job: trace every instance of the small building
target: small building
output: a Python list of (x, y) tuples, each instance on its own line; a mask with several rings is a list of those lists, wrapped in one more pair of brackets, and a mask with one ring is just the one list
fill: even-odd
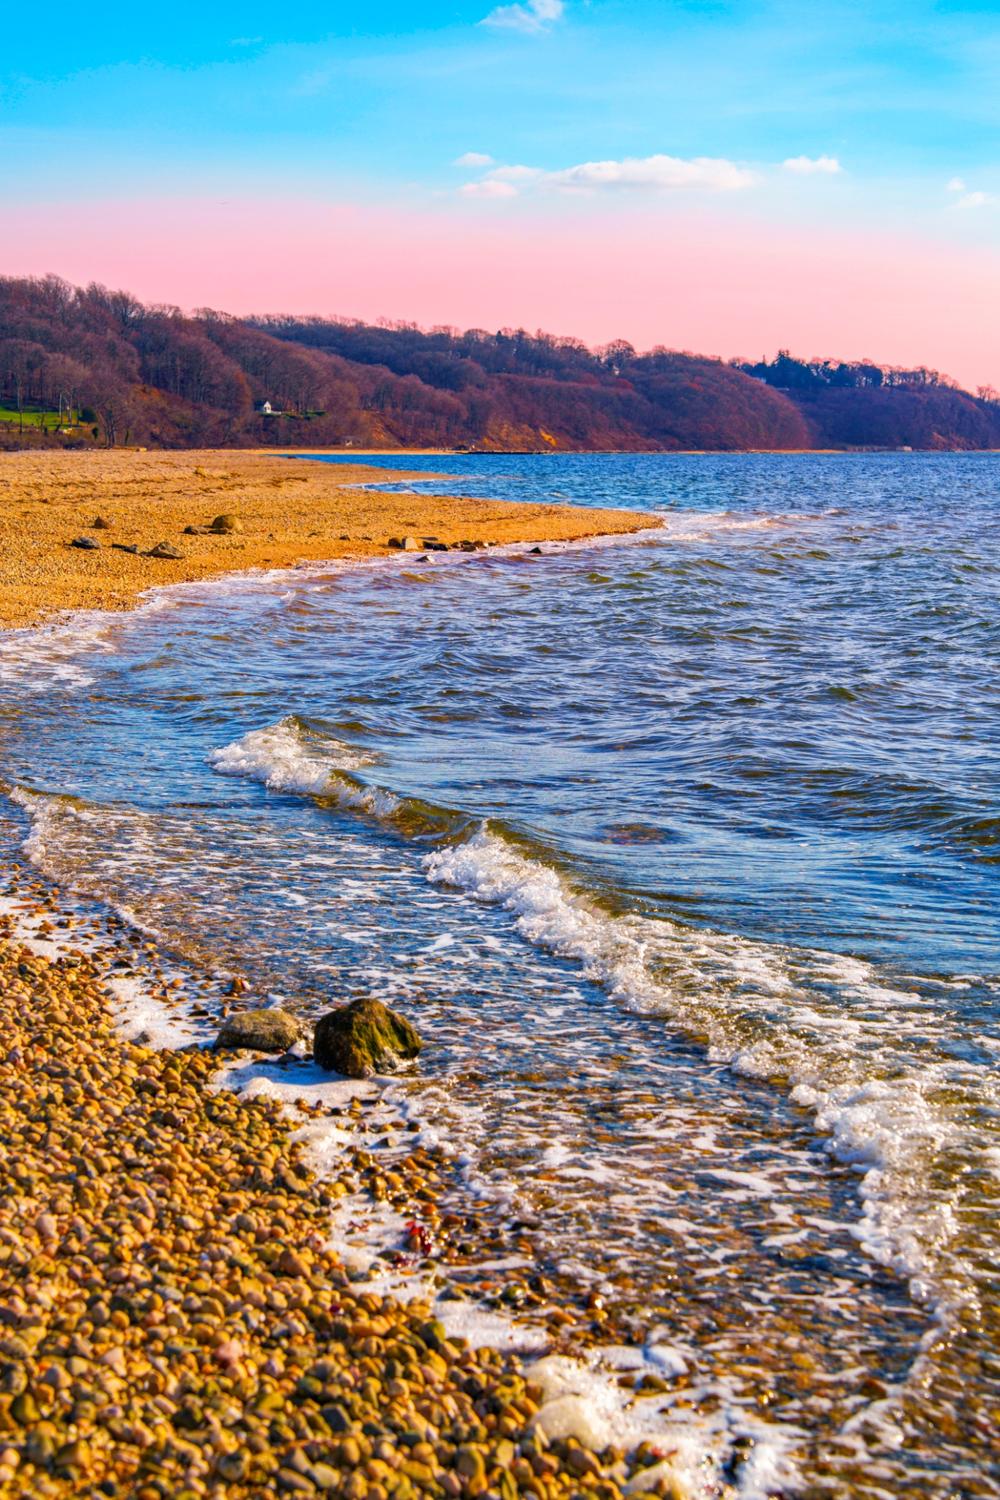
[(282, 412), (274, 406), (270, 400), (265, 400), (260, 402), (255, 403), (255, 409), (258, 414), (269, 417), (282, 415)]

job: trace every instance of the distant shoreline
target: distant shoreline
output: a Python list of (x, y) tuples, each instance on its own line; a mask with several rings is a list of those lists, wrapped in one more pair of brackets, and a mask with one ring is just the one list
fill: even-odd
[[(438, 475), (357, 465), (291, 464), (280, 453), (230, 449), (179, 451), (111, 450), (84, 453), (47, 450), (0, 455), (0, 629), (35, 625), (63, 610), (128, 610), (150, 588), (256, 569), (394, 555), (389, 541), (411, 537), (421, 551), (426, 540), (447, 546), (578, 540), (601, 534), (628, 534), (657, 524), (648, 515), (620, 510), (505, 502), (421, 493), (381, 493), (364, 486), (408, 478), (432, 482)], [(234, 516), (233, 530), (217, 533), (208, 529), (218, 515)], [(162, 542), (178, 556), (148, 556)]]
[(372, 457), (412, 456), (431, 457), (595, 457), (652, 456), (665, 458), (774, 456), (778, 457), (819, 456), (858, 457), (889, 456), (909, 457), (914, 456), (954, 457), (959, 455), (987, 456), (1000, 454), (1000, 448), (835, 447), (821, 448), (670, 449), (522, 449), (396, 448), (344, 449), (332, 447), (310, 449), (286, 448), (216, 450), (220, 452), (279, 454), (297, 457), (324, 456), (349, 459)]

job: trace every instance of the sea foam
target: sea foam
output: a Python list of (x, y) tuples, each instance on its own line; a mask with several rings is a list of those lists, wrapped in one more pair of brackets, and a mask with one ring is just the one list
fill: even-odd
[(522, 937), (559, 957), (578, 960), (585, 975), (630, 1009), (664, 1015), (708, 1040), (710, 1056), (751, 1077), (788, 1079), (795, 1101), (810, 1108), (834, 1155), (858, 1171), (862, 1214), (854, 1232), (866, 1253), (909, 1278), (916, 1296), (935, 1299), (934, 1266), (938, 1251), (954, 1234), (954, 1205), (929, 1191), (927, 1168), (933, 1152), (952, 1137), (955, 1129), (931, 1097), (946, 1081), (943, 1064), (885, 1079), (865, 1077), (863, 1056), (854, 1049), (864, 1024), (851, 1014), (851, 1001), (867, 1006), (873, 989), (898, 1002), (898, 1014), (885, 1016), (883, 1026), (912, 1024), (905, 1013), (907, 996), (878, 983), (869, 966), (852, 960), (849, 981), (837, 987), (840, 1006), (820, 1006), (813, 984), (829, 982), (839, 963), (833, 955), (794, 953), (734, 936), (689, 930), (669, 921), (606, 914), (588, 895), (574, 891), (561, 872), (523, 854), (485, 827), (463, 844), (437, 849), (424, 858), (428, 879), (512, 912)]
[[(867, 1039), (903, 1037), (924, 1027), (919, 997), (886, 982), (868, 963), (834, 954), (792, 949), (633, 914), (612, 915), (588, 892), (576, 889), (561, 869), (527, 853), (484, 823), (472, 836), (445, 840), (422, 860), (428, 880), (509, 912), (521, 937), (542, 950), (579, 964), (583, 974), (628, 1009), (662, 1016), (707, 1041), (709, 1056), (748, 1076), (782, 1082), (796, 1102), (811, 1110), (832, 1154), (857, 1172), (861, 1212), (853, 1233), (869, 1257), (909, 1278), (914, 1295), (944, 1312), (946, 1302), (964, 1296), (952, 1277), (946, 1296), (935, 1275), (940, 1252), (955, 1234), (955, 1206), (948, 1196), (930, 1191), (930, 1169), (937, 1151), (960, 1143), (960, 1127), (937, 1102), (953, 1073), (947, 1060), (912, 1062), (883, 1078), (869, 1072)], [(291, 715), (212, 753), (211, 764), (222, 773), (250, 777), (273, 789), (329, 798), (341, 807), (393, 823), (407, 803), (394, 792), (362, 781), (354, 773), (373, 762), (373, 756), (309, 728)]]

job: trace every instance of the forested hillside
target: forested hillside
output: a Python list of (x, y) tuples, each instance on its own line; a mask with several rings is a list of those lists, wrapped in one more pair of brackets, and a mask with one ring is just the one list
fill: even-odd
[(928, 370), (898, 371), (874, 365), (796, 360), (785, 354), (756, 366), (657, 349), (641, 354), (621, 340), (595, 351), (576, 340), (520, 330), (422, 330), (413, 325), (274, 316), (242, 319), (206, 309), (190, 316), (173, 307), (145, 306), (130, 294), (95, 285), (76, 289), (55, 277), (0, 280), (0, 446), (138, 444), (153, 446), (444, 446), (500, 450), (872, 447), (973, 448), (1000, 446), (1000, 402), (992, 391), (971, 396)]

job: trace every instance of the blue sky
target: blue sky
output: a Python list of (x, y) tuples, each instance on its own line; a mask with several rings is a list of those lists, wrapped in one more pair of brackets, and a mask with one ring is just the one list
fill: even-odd
[(143, 178), (154, 187), (242, 182), (345, 187), (360, 194), (449, 192), (457, 186), (454, 158), (469, 151), (554, 172), (585, 162), (651, 156), (710, 157), (766, 166), (797, 156), (837, 158), (854, 191), (869, 185), (883, 208), (924, 213), (955, 207), (944, 186), (955, 176), (968, 183), (968, 196), (1000, 191), (1000, 22), (996, 5), (912, 0), (908, 4), (656, 3), (645, 0), (528, 0), (487, 21), (491, 7), (468, 0), (359, 9), (353, 6), (191, 5), (105, 6), (64, 25), (19, 7), (4, 19), (0, 81), (0, 129), (7, 141), (5, 195), (72, 193), (85, 162), (90, 182)]
[(726, 355), (793, 347), (803, 353), (933, 364), (969, 383), (1000, 383), (1000, 0), (828, 0), (446, 0), (367, 7), (306, 3), (119, 5), (69, 15), (11, 7), (0, 23), (0, 273), (56, 272), (76, 282), (97, 279), (185, 307), (322, 312), (481, 326), (538, 326), (600, 342), (615, 336)]

